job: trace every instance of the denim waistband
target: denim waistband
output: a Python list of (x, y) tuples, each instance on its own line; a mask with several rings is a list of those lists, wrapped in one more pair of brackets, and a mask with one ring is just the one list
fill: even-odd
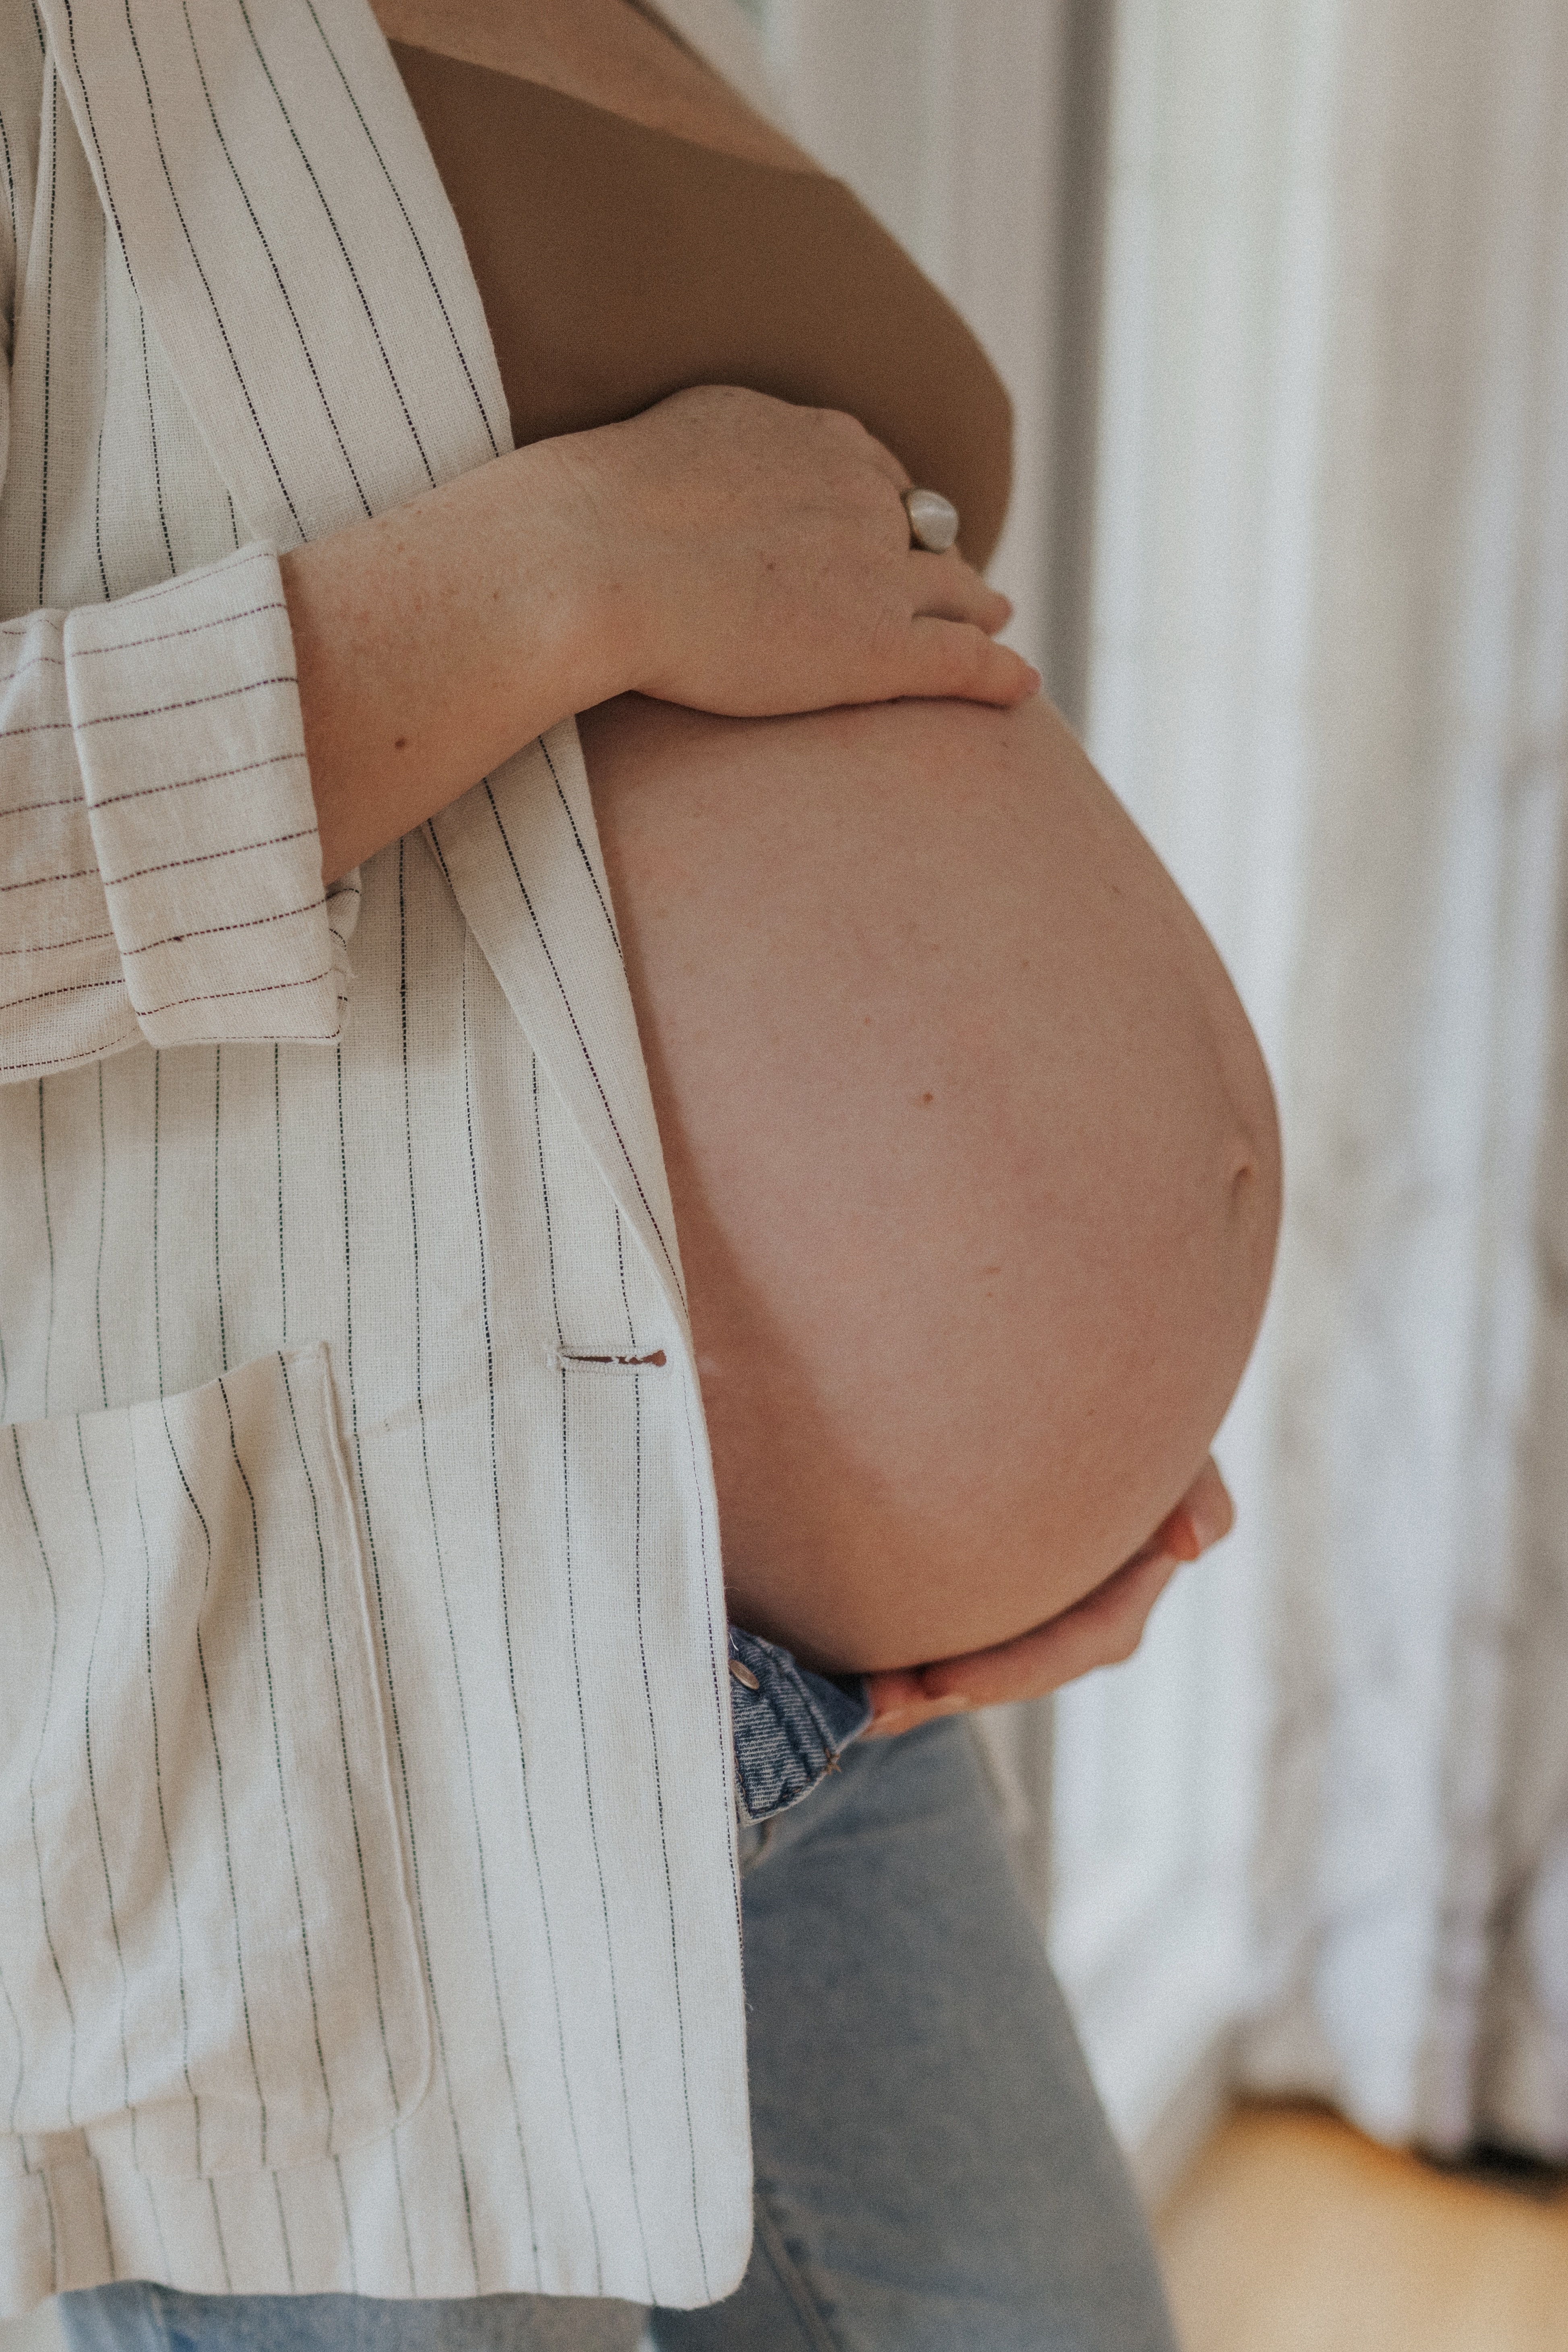
[(839, 1755), (870, 1724), (871, 1711), (862, 1675), (829, 1678), (800, 1665), (786, 1649), (733, 1626), (728, 1633), (739, 1814), (743, 1822), (758, 1823), (800, 1801), (836, 1764)]

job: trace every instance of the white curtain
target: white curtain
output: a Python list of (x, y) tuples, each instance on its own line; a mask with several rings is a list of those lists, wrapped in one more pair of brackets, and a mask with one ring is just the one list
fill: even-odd
[(1281, 1087), (1289, 1205), (1276, 1299), (1232, 1458), (1268, 1616), (1256, 1769), (1255, 1999), (1241, 2063), (1248, 2085), (1327, 2095), (1373, 2132), (1451, 2151), (1478, 2139), (1568, 2156), (1568, 917), (1561, 835), (1568, 715), (1568, 10), (1553, 0), (1121, 0), (1117, 35), (1091, 696), (1091, 745), (1216, 933), (1253, 1010)]

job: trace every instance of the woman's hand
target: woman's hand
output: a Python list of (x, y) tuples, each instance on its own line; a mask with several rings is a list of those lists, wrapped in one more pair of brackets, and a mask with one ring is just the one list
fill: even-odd
[(912, 549), (900, 494), (910, 479), (895, 457), (851, 417), (728, 386), (679, 392), (628, 423), (562, 438), (554, 454), (578, 485), (605, 572), (622, 603), (630, 671), (623, 683), (656, 698), (730, 716), (773, 716), (909, 697), (952, 697), (1011, 706), (1037, 689), (1040, 678), (1017, 655), (991, 642), (1012, 609), (953, 550), (941, 556)]
[(910, 551), (899, 463), (853, 419), (733, 388), (683, 391), (629, 422), (535, 444), (460, 476), (405, 505), (285, 553), (280, 563), (295, 646), (305, 737), (328, 881), (435, 814), (552, 723), (630, 690), (731, 716), (770, 716), (919, 696), (1016, 704), (1038, 688), (1039, 677), (1018, 656), (991, 642), (1011, 609), (957, 554)]
[(1153, 1605), (1180, 1566), (1193, 1560), (1229, 1532), (1235, 1515), (1231, 1498), (1211, 1456), (1180, 1502), (1134, 1557), (1072, 1608), (1004, 1645), (910, 1670), (872, 1674), (866, 1680), (875, 1716), (866, 1737), (891, 1736), (942, 1716), (1045, 1695), (1100, 1667), (1124, 1662), (1136, 1650)]

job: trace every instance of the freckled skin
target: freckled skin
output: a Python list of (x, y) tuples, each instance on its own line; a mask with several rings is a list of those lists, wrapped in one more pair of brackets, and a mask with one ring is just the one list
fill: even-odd
[(583, 722), (585, 751), (671, 1178), (718, 1476), (726, 1579), (735, 1617), (829, 1665), (898, 1666), (999, 1643), (1071, 1605), (1135, 1551), (1193, 1480), (1250, 1349), (1267, 1288), (1279, 1203), (1278, 1147), (1269, 1087), (1245, 1015), (1193, 913), (1050, 709), (909, 702), (772, 721), (724, 721), (626, 697)]

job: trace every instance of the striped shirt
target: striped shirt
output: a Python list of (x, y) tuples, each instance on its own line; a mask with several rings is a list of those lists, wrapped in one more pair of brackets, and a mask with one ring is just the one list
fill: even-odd
[(729, 2291), (747, 2257), (750, 2197), (728, 1692), (713, 1493), (668, 1195), (574, 725), (557, 728), (426, 827), (324, 894), (277, 551), (396, 503), (506, 446), (502, 391), (461, 240), (365, 0), (0, 0), (0, 255), (10, 326), (7, 453), (0, 508), (0, 2313), (119, 2276), (211, 2292), (457, 2295), (518, 2289), (695, 2304)]

